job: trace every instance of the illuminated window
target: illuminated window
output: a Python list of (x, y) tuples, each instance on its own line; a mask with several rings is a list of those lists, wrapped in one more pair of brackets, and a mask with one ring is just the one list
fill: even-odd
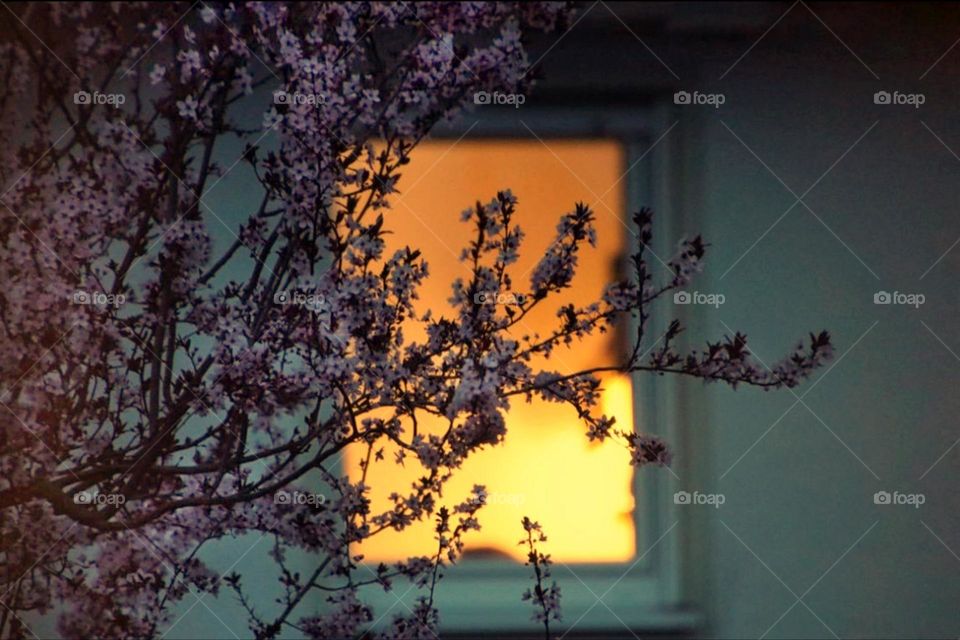
[[(626, 155), (622, 143), (610, 140), (496, 140), (452, 141), (422, 143), (406, 168), (390, 222), (392, 247), (410, 245), (421, 249), (429, 265), (430, 278), (422, 290), (417, 310), (454, 316), (448, 301), (451, 281), (470, 272), (457, 256), (470, 239), (474, 227), (459, 221), (459, 212), (478, 200), (488, 202), (498, 191), (509, 187), (520, 200), (515, 219), (527, 235), (512, 273), (518, 290), (523, 290), (534, 266), (552, 240), (558, 217), (583, 200), (596, 211), (597, 249), (585, 248), (573, 287), (529, 315), (519, 329), (519, 333), (548, 332), (556, 323), (555, 311), (561, 303), (583, 304), (598, 299), (605, 284), (615, 279), (630, 236), (622, 218), (626, 209), (622, 180)], [(516, 544), (522, 533), (518, 523), (525, 514), (542, 523), (549, 535), (549, 551), (556, 560), (567, 563), (624, 563), (635, 557), (637, 542), (633, 472), (626, 449), (615, 441), (591, 445), (573, 407), (536, 400), (529, 404), (516, 399), (507, 415), (508, 432), (504, 443), (475, 454), (445, 487), (444, 503), (452, 505), (467, 497), (473, 484), (487, 485), (489, 501), (479, 514), (483, 529), (465, 536), (468, 557), (510, 557), (523, 562), (523, 550)], [(365, 542), (361, 550), (369, 562), (390, 561), (434, 553), (433, 522), (429, 519), (401, 532), (386, 531)], [(620, 359), (621, 337), (614, 333), (596, 335), (555, 352), (548, 366), (563, 372), (611, 364)], [(387, 462), (372, 465), (367, 477), (374, 513), (389, 508), (388, 494), (405, 490), (424, 472), (415, 459), (408, 457), (404, 467)], [(603, 378), (603, 411), (626, 429), (634, 423), (632, 382), (626, 375)], [(346, 467), (358, 478), (361, 449), (347, 452)], [(385, 460), (394, 460), (388, 446)]]

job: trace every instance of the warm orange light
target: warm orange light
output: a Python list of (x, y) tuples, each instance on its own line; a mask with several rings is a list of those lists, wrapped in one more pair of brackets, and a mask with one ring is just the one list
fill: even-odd
[[(615, 263), (624, 248), (623, 194), (619, 181), (623, 168), (622, 147), (611, 141), (546, 141), (546, 146), (538, 141), (431, 142), (420, 145), (401, 182), (402, 192), (386, 225), (394, 232), (389, 243), (394, 246), (412, 245), (421, 249), (429, 264), (431, 277), (421, 292), (419, 310), (433, 309), (434, 315), (450, 315), (447, 301), (453, 279), (470, 275), (457, 256), (471, 236), (471, 226), (459, 222), (459, 212), (478, 200), (489, 201), (499, 189), (510, 188), (519, 199), (516, 221), (528, 235), (512, 274), (521, 292), (533, 267), (553, 238), (557, 218), (579, 201), (589, 203), (597, 213), (598, 247), (582, 254), (577, 279), (561, 302), (585, 303), (597, 298), (605, 284), (615, 277)], [(480, 512), (481, 532), (471, 532), (466, 539), (468, 553), (490, 552), (522, 560), (520, 519), (525, 515), (541, 522), (549, 536), (549, 553), (562, 562), (623, 562), (635, 555), (634, 502), (628, 452), (617, 443), (590, 444), (573, 409), (563, 405), (516, 400), (507, 416), (508, 433), (504, 444), (481, 451), (469, 460), (446, 486), (443, 504), (461, 503), (475, 483), (486, 485), (490, 499)], [(422, 522), (402, 532), (385, 531), (365, 542), (359, 551), (370, 561), (387, 561), (436, 552), (431, 522)], [(371, 466), (367, 476), (374, 512), (387, 508), (390, 492), (404, 493), (424, 470), (409, 456), (403, 468), (394, 464), (389, 446), (384, 461)], [(564, 372), (613, 362), (615, 347), (610, 334), (591, 337), (555, 354), (548, 367)], [(615, 416), (622, 429), (633, 425), (631, 381), (623, 375), (604, 379), (603, 412)], [(530, 315), (519, 333), (545, 332), (555, 325), (556, 302)], [(362, 450), (347, 451), (344, 461), (352, 477), (358, 478)]]

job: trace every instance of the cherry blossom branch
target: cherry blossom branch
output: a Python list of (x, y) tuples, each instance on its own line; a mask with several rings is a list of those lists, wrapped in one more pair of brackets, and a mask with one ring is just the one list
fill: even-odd
[(536, 607), (532, 619), (543, 624), (545, 640), (550, 640), (550, 620), (562, 621), (560, 606), (560, 588), (555, 581), (546, 587), (546, 583), (551, 577), (550, 567), (551, 560), (549, 555), (544, 555), (537, 547), (538, 543), (546, 542), (547, 538), (538, 522), (534, 522), (525, 516), (521, 523), (526, 535), (518, 544), (527, 546), (527, 560), (526, 565), (533, 567), (535, 584), (533, 589), (527, 589), (522, 596), (522, 601), (529, 601)]

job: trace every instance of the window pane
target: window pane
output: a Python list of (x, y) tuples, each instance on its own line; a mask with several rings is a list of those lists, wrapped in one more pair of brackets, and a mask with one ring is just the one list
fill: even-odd
[[(401, 192), (388, 219), (393, 248), (409, 244), (421, 249), (429, 264), (430, 277), (421, 292), (418, 310), (453, 317), (447, 301), (453, 279), (470, 275), (458, 256), (471, 237), (472, 226), (459, 221), (459, 212), (478, 200), (488, 202), (499, 190), (510, 188), (519, 199), (515, 221), (525, 230), (526, 238), (512, 273), (515, 289), (525, 291), (532, 269), (553, 238), (558, 217), (580, 201), (590, 204), (597, 213), (598, 247), (583, 252), (574, 286), (563, 294), (562, 303), (584, 303), (598, 298), (605, 284), (617, 276), (616, 270), (628, 233), (622, 219), (624, 152), (618, 143), (602, 140), (562, 140), (530, 141), (496, 140), (464, 141), (443, 140), (421, 144), (401, 179)], [(538, 401), (528, 404), (517, 398), (507, 416), (508, 435), (502, 444), (475, 454), (446, 486), (443, 504), (455, 505), (467, 497), (473, 484), (486, 484), (490, 502), (479, 512), (482, 530), (466, 536), (468, 554), (506, 555), (522, 561), (520, 520), (525, 514), (542, 523), (549, 535), (548, 552), (562, 562), (623, 562), (635, 556), (633, 476), (627, 451), (617, 443), (590, 444), (572, 407)], [(386, 531), (367, 541), (360, 550), (368, 561), (385, 561), (435, 553), (432, 520), (400, 532)], [(372, 464), (367, 479), (375, 513), (389, 507), (388, 495), (395, 491), (405, 494), (424, 469), (409, 455), (403, 468), (393, 463), (393, 451), (387, 446), (384, 461)], [(562, 372), (615, 362), (619, 336), (607, 333), (574, 343), (570, 349), (558, 349), (546, 366)], [(604, 412), (617, 417), (617, 424), (626, 429), (633, 423), (631, 381), (626, 377), (604, 378)], [(516, 334), (545, 333), (556, 326), (557, 300), (528, 315)], [(365, 450), (348, 450), (344, 460), (353, 478), (360, 477), (359, 463)], [(412, 325), (407, 338), (422, 339), (423, 331)]]

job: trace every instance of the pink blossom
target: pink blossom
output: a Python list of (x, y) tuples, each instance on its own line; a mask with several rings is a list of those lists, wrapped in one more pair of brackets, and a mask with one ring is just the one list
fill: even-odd
[[(430, 271), (417, 246), (386, 252), (386, 236), (403, 218), (391, 208), (417, 141), (461, 111), (474, 91), (528, 91), (523, 33), (553, 28), (569, 15), (564, 3), (425, 3), (244, 3), (219, 6), (138, 3), (118, 4), (36, 5), (24, 18), (58, 25), (58, 58), (76, 62), (76, 77), (42, 48), (0, 43), (7, 98), (0, 106), (0, 133), (16, 148), (0, 157), (3, 176), (23, 176), (3, 194), (0, 275), (0, 399), (15, 417), (0, 434), (0, 535), (8, 561), (0, 564), (0, 588), (17, 595), (4, 602), (15, 613), (57, 612), (60, 633), (69, 637), (152, 637), (164, 635), (174, 605), (192, 592), (216, 593), (226, 585), (246, 609), (251, 634), (270, 639), (289, 623), (315, 639), (362, 635), (381, 614), (361, 600), (359, 584), (389, 590), (394, 580), (408, 580), (421, 594), (413, 610), (389, 623), (383, 638), (431, 638), (439, 621), (433, 594), (444, 569), (461, 558), (465, 537), (481, 526), (482, 486), (467, 496), (449, 496), (445, 484), (471, 456), (504, 440), (510, 403), (539, 399), (566, 404), (580, 417), (589, 440), (615, 439), (631, 450), (634, 464), (669, 464), (666, 444), (599, 413), (601, 374), (650, 372), (771, 388), (797, 386), (832, 354), (828, 334), (818, 333), (768, 370), (750, 354), (745, 335), (735, 334), (690, 351), (677, 348), (678, 322), (646, 356), (641, 349), (651, 306), (701, 269), (706, 245), (698, 238), (683, 242), (662, 282), (648, 270), (644, 249), (652, 240), (649, 210), (633, 217), (640, 239), (630, 278), (609, 285), (600, 299), (581, 306), (564, 299), (581, 254), (597, 242), (591, 206), (581, 202), (559, 217), (554, 238), (526, 281), (515, 271), (526, 238), (514, 219), (521, 200), (507, 189), (464, 212), (473, 237), (462, 252), (465, 276), (450, 284), (451, 318), (418, 311), (417, 296)], [(204, 560), (207, 547), (248, 533), (265, 537), (283, 580), (276, 584), (281, 611), (272, 613), (249, 598), (250, 573), (220, 577)], [(592, 371), (546, 371), (542, 358), (593, 333), (610, 331), (630, 316), (639, 330), (623, 361)], [(435, 554), (365, 570), (354, 543), (425, 520), (435, 523)], [(405, 464), (422, 471), (410, 486), (393, 487), (387, 508), (374, 507), (369, 484), (331, 469), (347, 445), (366, 451), (366, 465)], [(62, 95), (108, 85), (128, 98), (123, 108), (65, 103)], [(538, 335), (523, 335), (517, 324), (547, 298), (560, 302), (552, 326)], [(559, 614), (559, 590), (542, 584), (528, 594), (544, 624)], [(224, 214), (213, 197), (241, 179), (251, 197)], [(445, 421), (444, 433), (423, 433), (416, 420), (426, 412)], [(294, 491), (324, 497), (302, 506), (281, 498)], [(523, 522), (531, 546), (543, 541), (535, 522)], [(330, 599), (321, 614), (307, 605), (315, 593)], [(291, 557), (316, 557), (315, 567), (293, 569)], [(231, 166), (222, 157), (238, 143), (242, 153)], [(54, 149), (65, 119), (74, 127)], [(535, 566), (548, 567), (547, 558), (533, 549)], [(249, 113), (257, 113), (263, 129), (250, 126)], [(149, 88), (138, 77), (149, 68)]]

